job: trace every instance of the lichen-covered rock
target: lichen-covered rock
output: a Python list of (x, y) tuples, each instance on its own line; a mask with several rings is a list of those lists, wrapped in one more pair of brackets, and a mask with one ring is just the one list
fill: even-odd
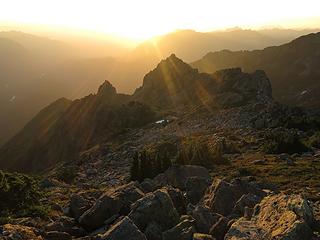
[(255, 211), (250, 221), (243, 218), (240, 219), (234, 223), (232, 225), (225, 237), (226, 240), (241, 239), (262, 239), (266, 240), (270, 239), (295, 240), (305, 239), (306, 240), (310, 239), (312, 234), (311, 226), (314, 222), (313, 211), (307, 200), (299, 195), (292, 195), (278, 194), (274, 195), (271, 195), (263, 199), (260, 204), (255, 207)]
[(159, 189), (154, 192), (146, 194), (145, 196), (137, 201), (132, 205), (132, 209), (128, 216), (138, 226), (140, 230), (144, 231), (147, 226), (150, 222), (155, 222), (161, 227), (162, 231), (164, 231), (174, 226), (178, 223), (179, 219), (179, 215), (166, 189)]
[(0, 239), (5, 240), (43, 240), (43, 238), (39, 235), (41, 234), (36, 233), (35, 229), (30, 227), (20, 225), (6, 224), (0, 227), (2, 228), (1, 230)]
[(103, 240), (128, 240), (126, 239), (135, 240), (147, 240), (145, 236), (137, 227), (128, 217), (125, 217), (125, 218), (113, 225), (106, 233), (102, 235), (100, 239)]

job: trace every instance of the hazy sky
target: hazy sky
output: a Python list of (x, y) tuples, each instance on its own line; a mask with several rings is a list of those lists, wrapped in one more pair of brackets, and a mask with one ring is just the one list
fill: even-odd
[(142, 39), (180, 29), (192, 29), (200, 31), (206, 31), (237, 26), (251, 28), (264, 26), (301, 27), (320, 27), (320, 0), (198, 0), (82, 0), (2, 0), (0, 10), (0, 25), (34, 24), (55, 27), (74, 28), (114, 34), (135, 39)]

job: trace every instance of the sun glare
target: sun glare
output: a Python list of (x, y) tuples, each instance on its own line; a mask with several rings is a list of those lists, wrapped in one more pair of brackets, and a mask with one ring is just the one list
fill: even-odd
[[(2, 26), (7, 23), (36, 24), (54, 27), (73, 28), (117, 35), (137, 40), (142, 40), (178, 29), (192, 29), (200, 31), (207, 31), (237, 26), (244, 27), (256, 27), (275, 24), (278, 26), (282, 24), (286, 27), (305, 27), (297, 24), (297, 19), (311, 19), (319, 16), (320, 2), (316, 0), (295, 1), (291, 0), (285, 0), (281, 1), (275, 0), (264, 1), (248, 0), (239, 1), (235, 0), (215, 1), (217, 0), (201, 0), (197, 1), (167, 0), (158, 1), (152, 0), (110, 0), (108, 1), (96, 0), (87, 1), (83, 0), (58, 0), (54, 1), (44, 0), (31, 0), (27, 1), (17, 0), (11, 0), (2, 2), (0, 12), (0, 22)], [(313, 22), (312, 25), (318, 28), (318, 22)]]

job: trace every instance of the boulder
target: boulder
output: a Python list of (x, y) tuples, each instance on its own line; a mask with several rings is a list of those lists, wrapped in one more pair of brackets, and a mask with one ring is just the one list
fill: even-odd
[(186, 182), (186, 196), (189, 203), (193, 204), (197, 204), (204, 195), (206, 191), (210, 184), (210, 183), (207, 178), (193, 177), (189, 178), (188, 178)]
[(281, 194), (271, 195), (263, 199), (260, 204), (256, 206), (251, 220), (247, 220), (244, 218), (239, 219), (238, 221), (234, 222), (225, 237), (226, 240), (237, 239), (283, 239), (297, 240), (302, 239), (307, 240), (311, 238), (312, 234), (311, 226), (314, 222), (313, 211), (307, 200), (299, 195), (286, 195), (282, 193)]
[(53, 222), (50, 223), (45, 226), (45, 230), (49, 232), (51, 231), (64, 232), (65, 232), (73, 236), (80, 237), (85, 235), (85, 230), (77, 225), (74, 219), (69, 217), (63, 216)]
[(210, 180), (210, 176), (208, 170), (205, 168), (200, 166), (190, 165), (175, 165), (168, 169), (162, 174), (161, 174), (154, 178), (155, 183), (161, 186), (170, 185), (176, 188), (178, 188), (182, 190), (185, 190), (185, 186), (187, 179), (188, 179), (192, 177), (197, 177), (206, 179)]
[(218, 213), (222, 215), (227, 216), (231, 214), (236, 204), (241, 197), (246, 194), (250, 193), (257, 196), (261, 196), (261, 197), (266, 195), (262, 189), (258, 187), (256, 183), (250, 181), (245, 179), (233, 179), (230, 183), (223, 180), (218, 180), (213, 183), (206, 197), (205, 201), (207, 206), (214, 212)]
[(120, 221), (115, 224), (104, 234), (99, 238), (102, 240), (128, 240), (126, 239), (135, 240), (147, 240), (145, 236), (137, 227), (127, 216)]
[(145, 193), (147, 193), (155, 191), (157, 188), (156, 184), (155, 183), (152, 179), (147, 178), (145, 179), (140, 183), (139, 188)]
[(139, 184), (136, 182), (131, 182), (127, 184), (126, 184), (115, 189), (113, 193), (111, 195), (113, 198), (118, 199), (120, 200), (122, 205), (121, 212), (121, 213), (126, 215), (127, 214), (130, 212), (130, 206), (139, 199), (143, 197), (144, 196), (144, 192), (139, 188)]
[(179, 219), (179, 215), (166, 189), (159, 189), (154, 192), (146, 194), (145, 196), (137, 201), (132, 205), (132, 209), (128, 216), (138, 226), (140, 230), (144, 231), (150, 222), (155, 222), (161, 227), (162, 231), (164, 231), (174, 226), (178, 223)]
[(172, 201), (174, 206), (180, 215), (186, 214), (186, 206), (187, 206), (186, 202), (187, 202), (185, 197), (181, 191), (177, 188), (169, 187), (167, 187), (165, 188), (169, 195)]
[(89, 209), (79, 218), (79, 222), (82, 227), (89, 231), (95, 230), (103, 225), (105, 220), (113, 216), (114, 215), (119, 213), (122, 207), (122, 204), (120, 200), (116, 198), (114, 198), (108, 195), (102, 195), (93, 206)]
[(78, 193), (80, 194), (75, 194), (71, 196), (69, 207), (69, 212), (71, 216), (78, 220), (82, 214), (90, 208), (93, 204), (92, 200), (88, 198), (87, 197), (85, 193)]
[(246, 206), (247, 207), (250, 208), (254, 208), (256, 204), (258, 204), (261, 200), (262, 198), (259, 196), (255, 195), (251, 193), (247, 193), (249, 194), (242, 195), (242, 197), (236, 202), (232, 212), (233, 215), (242, 216), (244, 215)]
[(150, 222), (147, 226), (144, 232), (145, 235), (148, 240), (162, 240), (162, 230), (160, 226), (155, 222)]
[(119, 213), (123, 213), (124, 214), (128, 213), (130, 209), (130, 205), (145, 195), (138, 187), (138, 183), (132, 182), (131, 183), (121, 186), (110, 192), (103, 194), (90, 209), (89, 209), (80, 217), (79, 222), (84, 228), (90, 231), (94, 230), (102, 226), (106, 220), (110, 218)]
[(218, 222), (218, 221), (221, 217), (221, 215), (212, 212), (208, 207), (199, 205), (194, 208), (194, 209), (190, 214), (195, 220), (195, 221), (197, 232), (202, 233), (209, 233), (210, 229), (214, 224)]
[(193, 220), (184, 220), (172, 228), (162, 233), (162, 240), (177, 240), (175, 239), (184, 240), (188, 240), (192, 239), (194, 233), (196, 232), (195, 227), (195, 221)]

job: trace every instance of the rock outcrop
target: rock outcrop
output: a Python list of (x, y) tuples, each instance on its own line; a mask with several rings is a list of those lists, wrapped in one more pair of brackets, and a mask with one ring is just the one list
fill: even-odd
[(260, 204), (255, 207), (255, 210), (251, 220), (242, 218), (233, 223), (225, 238), (226, 240), (237, 239), (289, 239), (295, 240), (304, 239), (310, 239), (312, 234), (311, 227), (314, 221), (312, 208), (310, 206), (307, 200), (299, 195), (292, 195), (278, 194), (269, 196), (263, 199)]

